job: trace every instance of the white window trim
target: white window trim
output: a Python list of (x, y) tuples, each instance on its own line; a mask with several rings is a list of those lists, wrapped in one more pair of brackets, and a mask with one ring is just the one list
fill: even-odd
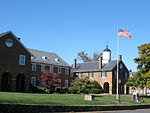
[(128, 79), (128, 75), (129, 74), (125, 73), (125, 79)]
[[(107, 76), (107, 72), (101, 72), (101, 78), (106, 78)], [(105, 75), (104, 77), (102, 73), (105, 73)]]
[(68, 87), (69, 85), (69, 81), (67, 80), (65, 80), (65, 87)]
[[(45, 72), (45, 65), (41, 65), (41, 72)], [(42, 69), (42, 67), (43, 67), (43, 68)]]
[(54, 72), (54, 66), (50, 66), (50, 72)]
[[(19, 65), (25, 65), (25, 62), (26, 62), (26, 56), (25, 55), (19, 55)], [(23, 58), (23, 60), (22, 59)], [(23, 61), (23, 62), (22, 61)]]
[(93, 78), (94, 73), (93, 72), (89, 72), (88, 75), (89, 78)]
[(31, 77), (31, 84), (34, 86), (36, 86), (36, 77)]
[(32, 71), (36, 71), (36, 64), (32, 64)]
[(58, 67), (58, 74), (61, 74), (62, 72), (62, 68), (60, 67)]
[(81, 78), (82, 78), (83, 74), (84, 73), (78, 73), (78, 77)]
[(69, 75), (69, 68), (65, 68), (65, 75)]

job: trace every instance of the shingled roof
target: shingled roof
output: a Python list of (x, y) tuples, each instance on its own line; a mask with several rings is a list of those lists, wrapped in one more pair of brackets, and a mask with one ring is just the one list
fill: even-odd
[(77, 64), (76, 69), (72, 70), (75, 72), (88, 72), (103, 71), (110, 71), (114, 69), (114, 68), (117, 64), (117, 60), (113, 60), (108, 63), (103, 65), (102, 69), (99, 69), (99, 62), (97, 61), (93, 62), (79, 63)]
[(69, 65), (60, 57), (56, 54), (54, 53), (46, 52), (32, 49), (28, 49), (32, 54), (33, 55), (31, 59), (32, 62), (39, 63), (48, 64), (61, 66), (65, 66), (69, 67)]

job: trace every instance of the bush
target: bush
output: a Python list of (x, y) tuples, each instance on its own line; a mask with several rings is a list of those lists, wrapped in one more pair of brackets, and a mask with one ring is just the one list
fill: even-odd
[(77, 88), (75, 87), (69, 87), (68, 89), (69, 93), (73, 94), (77, 94)]
[(63, 88), (59, 87), (56, 87), (55, 90), (56, 94), (57, 93), (65, 94), (68, 93), (68, 87), (61, 87)]
[(62, 89), (60, 87), (56, 87), (55, 89), (55, 93), (62, 93)]
[(63, 94), (69, 93), (68, 92), (68, 87), (62, 87), (61, 92)]
[[(77, 91), (77, 93), (89, 94), (91, 92), (96, 93), (100, 92), (100, 88), (101, 88), (100, 84), (96, 81), (93, 81), (88, 78), (89, 77), (85, 77), (81, 79), (80, 79), (74, 83), (74, 87), (76, 87)], [(95, 92), (93, 91), (89, 91), (92, 89), (94, 88), (99, 90), (95, 90)]]
[(31, 93), (46, 93), (44, 89), (40, 87), (36, 87), (32, 85), (30, 85), (30, 89)]
[(101, 89), (93, 88), (91, 89), (90, 89), (89, 93), (94, 94), (98, 94), (102, 92), (102, 90)]
[(98, 82), (96, 81), (92, 81), (93, 87), (91, 88), (101, 89), (102, 89), (102, 88)]

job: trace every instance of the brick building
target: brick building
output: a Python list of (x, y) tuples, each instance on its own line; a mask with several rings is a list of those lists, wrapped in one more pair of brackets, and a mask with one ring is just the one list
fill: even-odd
[(45, 70), (48, 69), (52, 72), (59, 74), (60, 87), (61, 86), (68, 86), (70, 85), (69, 81), (70, 69), (69, 65), (61, 58), (57, 55), (56, 54), (47, 52), (30, 49), (26, 48), (20, 40), (21, 39), (17, 37), (10, 31), (8, 32), (7, 32), (0, 34), (0, 91), (14, 91), (25, 92), (29, 91), (30, 87), (29, 89), (30, 84), (33, 84), (34, 86), (39, 85), (41, 86), (41, 82), (40, 77)]
[(31, 62), (30, 57), (31, 59), (31, 54), (29, 50), (20, 42), (20, 38), (18, 38), (11, 32), (6, 32), (1, 34), (0, 35), (0, 90), (3, 91), (28, 91), (29, 89), (30, 80), (31, 76), (30, 77), (31, 67)]
[[(105, 50), (103, 52), (102, 57), (98, 60), (100, 61), (90, 62), (80, 63), (76, 63), (76, 59), (74, 62), (73, 67), (73, 71), (74, 75), (76, 75), (80, 78), (84, 77), (88, 77), (92, 80), (96, 80), (101, 86), (103, 90), (105, 93), (114, 94), (116, 93), (116, 87), (117, 67), (117, 60), (111, 60), (111, 51), (112, 50), (108, 49), (108, 45)], [(119, 81), (121, 81), (121, 83), (119, 85), (119, 93), (129, 93), (129, 90), (127, 86), (125, 85), (129, 76), (129, 72), (127, 68), (123, 62), (122, 60), (122, 56), (120, 54), (119, 59)]]
[(42, 74), (46, 69), (49, 70), (51, 71), (49, 72), (53, 72), (59, 74), (60, 87), (64, 87), (64, 86), (68, 87), (70, 84), (69, 77), (70, 79), (70, 66), (61, 58), (56, 54), (55, 53), (51, 53), (37, 50), (29, 49), (29, 50), (32, 54), (33, 56), (31, 58), (32, 66), (31, 77), (31, 81), (32, 85), (37, 86), (35, 85), (42, 86), (42, 82), (41, 82), (40, 78)]

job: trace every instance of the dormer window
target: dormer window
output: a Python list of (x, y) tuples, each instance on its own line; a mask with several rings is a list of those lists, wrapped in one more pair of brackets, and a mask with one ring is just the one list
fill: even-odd
[(60, 61), (59, 58), (55, 58), (56, 63), (57, 62)]
[(42, 56), (43, 61), (44, 60), (48, 60), (49, 59), (45, 56)]
[(31, 56), (31, 60), (37, 58), (35, 56)]

